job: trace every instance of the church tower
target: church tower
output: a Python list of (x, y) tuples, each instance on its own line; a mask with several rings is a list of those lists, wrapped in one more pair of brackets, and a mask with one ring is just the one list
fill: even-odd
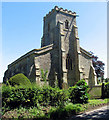
[[(77, 16), (75, 12), (69, 11), (67, 9), (59, 8), (56, 5), (55, 8), (44, 17), (43, 38), (42, 36), (41, 47), (43, 47), (52, 44), (53, 44), (53, 50), (51, 54), (52, 64), (52, 69), (56, 74), (57, 72), (57, 79), (59, 80), (58, 82), (60, 87), (71, 86), (75, 84), (79, 79), (79, 58), (78, 56), (80, 51), (79, 40), (78, 36), (78, 32), (76, 24), (76, 16)], [(55, 77), (51, 79), (53, 79), (56, 77), (54, 76)]]

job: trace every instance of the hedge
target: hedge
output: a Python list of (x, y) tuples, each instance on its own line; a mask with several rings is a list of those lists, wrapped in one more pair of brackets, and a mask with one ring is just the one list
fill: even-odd
[(42, 106), (63, 106), (67, 103), (69, 102), (76, 103), (86, 103), (88, 102), (87, 87), (88, 87), (85, 82), (86, 81), (82, 80), (78, 82), (77, 83), (74, 87), (71, 87), (67, 90), (63, 90), (58, 88), (53, 88), (49, 86), (41, 87), (36, 87), (31, 85), (30, 87), (18, 86), (15, 87), (3, 85), (2, 88), (2, 103), (3, 109), (4, 111), (21, 107), (36, 107), (40, 104)]
[(68, 102), (68, 96), (67, 92), (64, 91), (57, 88), (48, 87), (40, 88), (31, 87), (30, 89), (28, 86), (28, 88), (20, 86), (21, 87), (9, 87), (5, 85), (3, 85), (2, 90), (2, 105), (4, 108), (5, 110), (5, 108), (12, 109), (19, 107), (29, 107), (36, 106), (37, 108), (38, 104), (39, 104), (43, 106), (51, 105), (52, 106), (58, 106), (65, 103), (67, 100)]

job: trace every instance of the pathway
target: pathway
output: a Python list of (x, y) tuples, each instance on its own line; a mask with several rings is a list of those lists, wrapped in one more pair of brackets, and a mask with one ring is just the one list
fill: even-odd
[(109, 120), (109, 104), (108, 106), (104, 106), (100, 108), (87, 112), (84, 113), (79, 115), (76, 115), (70, 118), (69, 120)]

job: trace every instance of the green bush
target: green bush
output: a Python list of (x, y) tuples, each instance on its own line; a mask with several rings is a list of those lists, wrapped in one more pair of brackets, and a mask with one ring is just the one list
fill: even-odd
[(28, 107), (33, 106), (37, 106), (38, 101), (39, 97), (38, 99), (39, 96), (38, 93), (39, 95), (38, 90), (39, 92), (38, 88), (37, 90), (33, 88), (34, 89), (27, 87), (19, 86), (15, 87), (11, 87), (4, 85), (2, 87), (2, 105), (6, 111), (8, 108), (8, 110), (13, 109), (19, 107), (26, 107), (24, 106)]
[(52, 112), (50, 114), (50, 118), (53, 120), (57, 120), (61, 119), (64, 120), (66, 116), (66, 112), (64, 108), (62, 107), (58, 107), (55, 109), (53, 109), (49, 112)]
[[(64, 113), (60, 113), (63, 111), (64, 108), (64, 112), (65, 114), (69, 113), (65, 111), (70, 111), (70, 107), (72, 110), (72, 106), (71, 108), (70, 105), (65, 108), (63, 107), (70, 102), (75, 103), (86, 103), (88, 102), (88, 98), (87, 89), (88, 87), (84, 80), (80, 80), (74, 87), (70, 87), (68, 90), (64, 90), (57, 88), (53, 88), (49, 86), (44, 86), (42, 87), (36, 86), (33, 84), (27, 87), (28, 86), (10, 86), (2, 85), (2, 100), (3, 112), (5, 112), (9, 110), (22, 107), (27, 108), (34, 107), (38, 107), (39, 105), (47, 107), (48, 106), (52, 106), (59, 107), (60, 114), (59, 116)], [(73, 105), (73, 109), (74, 111), (74, 107)]]
[(75, 86), (69, 88), (70, 96), (70, 100), (74, 103), (82, 103), (80, 104), (84, 103), (87, 103), (88, 101), (88, 95), (87, 91), (88, 87), (87, 82), (86, 84), (85, 80), (81, 80), (77, 82)]
[(78, 104), (68, 103), (68, 104), (62, 107), (59, 107), (51, 108), (49, 112), (51, 120), (52, 119), (53, 120), (57, 120), (61, 119), (64, 120), (65, 119), (66, 120), (66, 118), (72, 115), (79, 113), (81, 110), (82, 112), (82, 105)]
[(65, 102), (68, 101), (68, 97), (69, 99), (67, 92), (64, 91), (59, 89), (59, 88), (46, 87), (40, 88), (42, 87), (37, 87), (33, 86), (29, 87), (19, 86), (14, 87), (3, 85), (2, 88), (2, 100), (3, 100), (2, 104), (4, 108), (9, 110), (12, 109), (19, 107), (27, 107), (36, 106), (37, 108), (38, 104), (39, 104), (43, 106), (47, 106), (49, 105), (53, 106), (57, 106), (61, 105), (60, 106), (64, 105)]
[(109, 98), (109, 83), (108, 81), (105, 85), (104, 91), (105, 97), (105, 98)]
[(22, 108), (22, 107), (18, 109), (17, 108), (13, 110), (11, 110), (5, 113), (2, 117), (4, 119), (10, 118), (11, 120), (11, 118), (14, 119), (27, 119), (25, 118), (32, 119), (33, 118), (38, 120), (41, 119), (42, 120), (45, 115), (43, 111), (38, 109), (36, 108), (38, 107), (28, 108), (30, 109)]
[[(66, 102), (69, 100), (69, 93), (65, 90), (59, 90), (57, 89), (56, 93), (54, 88), (54, 90), (55, 98), (53, 94), (52, 96), (52, 101), (51, 99), (52, 103), (55, 103), (56, 104), (57, 102), (57, 105), (63, 106), (65, 103)], [(56, 102), (54, 102), (54, 101), (55, 101)]]
[(27, 86), (31, 84), (30, 80), (24, 75), (24, 74), (20, 73), (15, 75), (9, 79), (9, 84), (13, 86), (18, 85), (27, 85)]

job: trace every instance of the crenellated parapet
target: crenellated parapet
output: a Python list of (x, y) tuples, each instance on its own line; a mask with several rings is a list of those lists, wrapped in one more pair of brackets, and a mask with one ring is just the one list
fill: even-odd
[(72, 12), (71, 10), (67, 10), (67, 9), (60, 8), (57, 6), (55, 6), (54, 9), (53, 9), (47, 14), (46, 15), (44, 18), (44, 19), (49, 16), (54, 12), (56, 11), (69, 14), (69, 15), (76, 16), (74, 17), (79, 16), (75, 13), (77, 12)]

